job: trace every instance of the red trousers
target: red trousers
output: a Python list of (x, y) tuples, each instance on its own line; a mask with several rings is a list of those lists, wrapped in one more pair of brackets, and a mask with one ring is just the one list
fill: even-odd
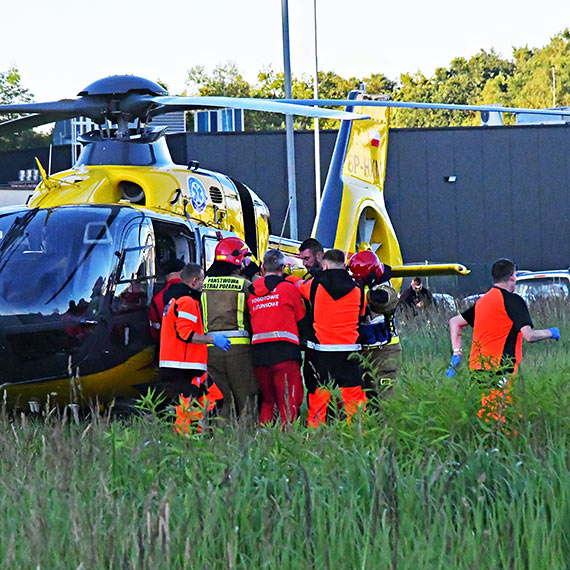
[(282, 424), (294, 421), (298, 415), (300, 406), (303, 400), (303, 386), (299, 361), (295, 360), (290, 360), (269, 366), (254, 367), (254, 374), (262, 394), (262, 404), (260, 414), (260, 423), (268, 423), (273, 421), (276, 407), (278, 408)]

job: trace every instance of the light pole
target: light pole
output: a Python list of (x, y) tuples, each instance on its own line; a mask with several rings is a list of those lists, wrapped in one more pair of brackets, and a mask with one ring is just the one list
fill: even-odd
[[(288, 187), (288, 199), (290, 238), (296, 240), (298, 239), (297, 206), (296, 189), (295, 162), (293, 119), (291, 114), (286, 114), (286, 139), (287, 161)], [(288, 0), (282, 0), (282, 18), (283, 40), (284, 73), (285, 87), (285, 95), (286, 99), (292, 99), (291, 71), (290, 62), (289, 34), (288, 11)]]
[[(320, 164), (320, 143), (319, 118), (314, 118), (314, 152), (315, 174), (315, 188), (316, 208), (317, 214), (320, 207), (321, 201), (321, 187)], [(314, 90), (314, 98), (319, 99), (318, 66), (317, 33), (317, 0), (314, 0), (314, 51), (315, 73), (315, 77), (313, 86)]]

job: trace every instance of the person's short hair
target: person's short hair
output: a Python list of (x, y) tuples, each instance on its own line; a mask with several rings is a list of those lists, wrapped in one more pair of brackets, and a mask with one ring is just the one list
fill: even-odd
[(491, 274), (493, 283), (498, 283), (507, 281), (516, 271), (516, 266), (514, 262), (506, 258), (501, 258), (494, 262), (491, 269)]
[(266, 253), (263, 258), (263, 267), (266, 272), (273, 273), (279, 272), (285, 264), (285, 256), (281, 251), (273, 249), (269, 249)]
[(200, 277), (203, 271), (202, 266), (198, 264), (194, 263), (187, 263), (182, 269), (180, 278), (185, 283), (193, 279), (193, 278)]
[(421, 277), (417, 277), (417, 276), (412, 279), (412, 280), (416, 285), (420, 285), (422, 284), (422, 280)]
[(333, 264), (338, 265), (345, 265), (345, 253), (338, 249), (332, 249), (325, 252), (323, 256), (323, 262), (327, 261)]
[(183, 261), (174, 257), (165, 261), (161, 266), (163, 270), (166, 275), (177, 272), (181, 271), (185, 265)]
[(309, 249), (314, 256), (318, 253), (323, 253), (324, 249), (322, 245), (319, 241), (314, 238), (307, 238), (300, 244), (299, 248), (299, 252)]

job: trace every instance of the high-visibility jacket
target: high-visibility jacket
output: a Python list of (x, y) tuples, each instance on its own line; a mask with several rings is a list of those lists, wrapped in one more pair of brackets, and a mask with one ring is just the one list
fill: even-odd
[(307, 342), (308, 347), (320, 351), (356, 351), (362, 347), (358, 342), (358, 326), (360, 318), (365, 312), (366, 301), (364, 292), (352, 279), (345, 269), (330, 269), (320, 272), (315, 278), (305, 281), (299, 281), (298, 286), (304, 298), (310, 301), (313, 314), (313, 325), (317, 342)]
[(300, 292), (294, 284), (281, 277), (271, 275), (257, 280), (250, 288), (251, 294), (248, 300), (248, 305), (251, 319), (252, 333), (252, 343), (257, 344), (283, 341), (299, 345), (299, 339), (297, 323), (305, 316), (305, 310)]
[(164, 288), (159, 291), (153, 298), (149, 310), (149, 322), (151, 335), (155, 340), (159, 340), (160, 336), (160, 332), (165, 305), (164, 298), (165, 293), (167, 293), (171, 286), (177, 283), (183, 283), (179, 277), (174, 277), (167, 282)]
[(469, 367), (475, 370), (495, 370), (500, 373), (515, 373), (522, 358), (522, 336), (521, 329), (525, 326), (534, 326), (525, 301), (518, 295), (498, 287), (494, 286), (471, 307), (461, 314), (468, 324), (473, 326), (473, 335)]
[(226, 335), (232, 344), (250, 344), (250, 329), (249, 316), (247, 312), (247, 299), (251, 282), (240, 276), (208, 276), (204, 282), (201, 303), (204, 326), (204, 330), (208, 333), (218, 332)]
[(171, 299), (166, 309), (166, 313), (162, 322), (159, 366), (167, 368), (187, 369), (203, 371), (207, 371), (207, 344), (192, 343), (193, 334), (204, 334), (204, 331), (199, 302), (190, 296), (183, 296), (176, 299)]

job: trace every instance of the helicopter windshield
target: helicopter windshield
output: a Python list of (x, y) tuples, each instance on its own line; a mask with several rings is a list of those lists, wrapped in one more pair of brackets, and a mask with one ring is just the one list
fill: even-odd
[(62, 314), (89, 316), (96, 314), (109, 285), (109, 280), (117, 259), (114, 254), (116, 242), (125, 223), (117, 220), (118, 212), (116, 208), (62, 208), (55, 210), (28, 210), (0, 215), (0, 315), (31, 313), (47, 315)]

